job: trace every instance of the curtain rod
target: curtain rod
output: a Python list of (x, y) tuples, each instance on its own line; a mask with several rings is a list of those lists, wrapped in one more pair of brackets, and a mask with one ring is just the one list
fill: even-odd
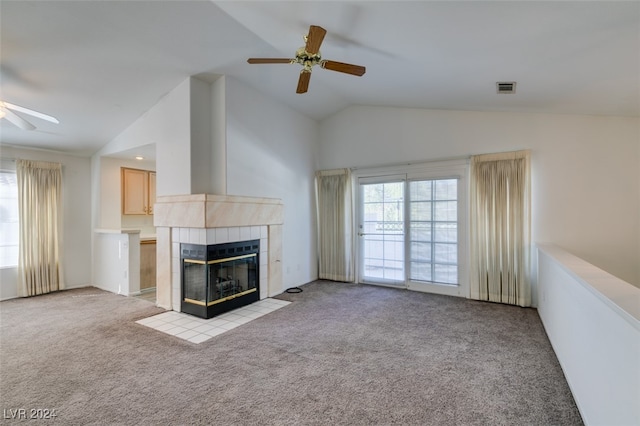
[(419, 161), (402, 162), (387, 164), (382, 164), (370, 166), (352, 167), (349, 168), (351, 171), (371, 169), (392, 167), (417, 165), (438, 162), (450, 161), (461, 160), (468, 160), (473, 156), (469, 155), (464, 156), (459, 156), (442, 158)]
[[(36, 163), (47, 163), (53, 165), (58, 165), (62, 168), (64, 167), (63, 163), (59, 161), (37, 160), (21, 159), (17, 158), (5, 157), (0, 157), (0, 168), (0, 169), (4, 168), (1, 165), (4, 161), (5, 167), (4, 165), (5, 171), (15, 171), (14, 167), (18, 168), (17, 165), (12, 165), (17, 163), (18, 160), (23, 160), (30, 161)], [(7, 163), (12, 163), (10, 167)]]

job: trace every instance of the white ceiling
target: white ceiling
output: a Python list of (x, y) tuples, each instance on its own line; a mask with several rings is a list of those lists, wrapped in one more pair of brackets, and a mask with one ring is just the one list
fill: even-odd
[[(59, 150), (78, 155), (90, 155), (106, 144), (190, 75), (208, 73), (229, 75), (319, 121), (351, 104), (442, 109), (640, 116), (640, 1), (406, 1), (254, 1), (0, 1), (0, 99), (56, 116), (61, 122), (57, 125), (23, 115), (39, 129), (32, 131), (19, 130), (5, 120), (0, 120), (0, 141), (6, 144)], [(299, 65), (248, 65), (248, 57), (293, 57), (311, 23), (329, 31), (321, 47), (323, 58), (366, 66), (367, 72), (362, 78), (314, 67), (308, 94), (295, 94)], [(496, 81), (517, 81), (516, 95), (497, 95)]]

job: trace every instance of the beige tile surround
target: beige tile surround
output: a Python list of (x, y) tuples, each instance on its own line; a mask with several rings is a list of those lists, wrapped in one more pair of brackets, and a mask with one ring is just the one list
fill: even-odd
[(180, 272), (179, 243), (211, 244), (260, 239), (260, 300), (282, 293), (282, 267), (281, 263), (282, 245), (283, 203), (277, 199), (201, 194), (174, 196), (158, 196), (154, 208), (154, 224), (156, 228), (157, 250), (157, 305), (169, 310), (180, 311)]

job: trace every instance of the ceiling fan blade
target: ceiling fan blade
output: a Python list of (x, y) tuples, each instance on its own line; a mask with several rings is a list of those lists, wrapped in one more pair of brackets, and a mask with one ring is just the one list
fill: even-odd
[(267, 64), (288, 63), (292, 63), (292, 59), (284, 58), (250, 58), (246, 61), (250, 64)]
[(333, 61), (326, 60), (321, 62), (321, 67), (330, 70), (349, 74), (359, 76), (365, 75), (366, 68), (362, 66)]
[(36, 111), (7, 102), (2, 101), (3, 105), (8, 109), (14, 110), (20, 112), (42, 119), (59, 125), (59, 120), (49, 115)]
[(16, 126), (24, 130), (34, 130), (37, 128), (27, 121), (17, 115), (10, 110), (4, 107), (5, 116), (3, 117)]
[(311, 74), (311, 72), (306, 70), (301, 70), (297, 88), (296, 93), (300, 94), (305, 93), (307, 92), (310, 80)]
[(326, 34), (326, 30), (320, 26), (311, 25), (309, 31), (307, 38), (306, 45), (305, 49), (307, 53), (314, 55), (318, 53), (321, 45)]

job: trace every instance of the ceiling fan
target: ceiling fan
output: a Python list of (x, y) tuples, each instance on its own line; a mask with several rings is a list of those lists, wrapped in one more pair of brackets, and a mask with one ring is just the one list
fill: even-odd
[(14, 112), (15, 111), (22, 113), (48, 121), (59, 125), (59, 121), (55, 117), (33, 110), (0, 100), (0, 118), (4, 118), (16, 126), (24, 130), (35, 130), (37, 126), (35, 126)]
[(250, 64), (277, 64), (281, 63), (300, 64), (303, 68), (300, 73), (296, 93), (300, 94), (307, 92), (313, 66), (318, 65), (322, 68), (330, 70), (358, 76), (362, 76), (366, 71), (365, 67), (346, 63), (322, 59), (319, 49), (326, 34), (326, 30), (319, 26), (311, 25), (309, 29), (308, 35), (304, 36), (305, 44), (296, 51), (295, 58), (291, 59), (285, 58), (250, 58), (246, 61)]

